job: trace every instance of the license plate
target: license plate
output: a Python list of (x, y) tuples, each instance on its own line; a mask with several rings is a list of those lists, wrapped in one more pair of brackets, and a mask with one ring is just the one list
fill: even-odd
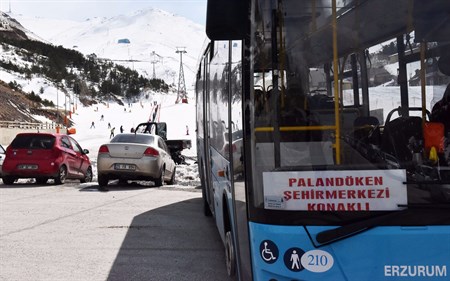
[(30, 164), (22, 164), (18, 166), (18, 169), (23, 170), (34, 170), (38, 169), (38, 165)]
[(136, 168), (134, 164), (115, 164), (115, 169), (118, 170), (135, 170), (135, 168)]

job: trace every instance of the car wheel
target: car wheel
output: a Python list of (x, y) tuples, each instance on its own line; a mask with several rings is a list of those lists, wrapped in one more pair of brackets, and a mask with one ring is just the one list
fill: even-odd
[(170, 179), (167, 183), (167, 184), (171, 185), (175, 184), (175, 176), (176, 172), (176, 168), (175, 166), (172, 174), (172, 175)]
[(48, 180), (48, 178), (44, 177), (40, 177), (35, 179), (36, 184), (46, 184)]
[(89, 166), (84, 176), (84, 178), (80, 179), (80, 183), (82, 183), (91, 182), (93, 177), (92, 168), (90, 167)]
[(108, 184), (109, 179), (105, 176), (98, 176), (98, 182), (99, 186), (107, 186)]
[(231, 231), (227, 231), (226, 233), (225, 242), (225, 246), (226, 264), (227, 272), (230, 277), (235, 275), (236, 267), (235, 252), (232, 239), (232, 235)]
[(124, 179), (119, 179), (118, 183), (121, 185), (127, 185), (128, 184), (128, 180)]
[(15, 181), (16, 179), (14, 177), (8, 176), (4, 176), (3, 178), (2, 176), (3, 183), (6, 185), (12, 185)]
[(159, 178), (155, 180), (155, 186), (159, 187), (162, 186), (163, 186), (164, 182), (164, 178), (165, 174), (164, 172), (165, 170), (164, 166), (161, 170), (160, 176)]
[(66, 180), (67, 176), (67, 170), (66, 166), (62, 165), (59, 169), (58, 175), (55, 179), (55, 184), (64, 184)]

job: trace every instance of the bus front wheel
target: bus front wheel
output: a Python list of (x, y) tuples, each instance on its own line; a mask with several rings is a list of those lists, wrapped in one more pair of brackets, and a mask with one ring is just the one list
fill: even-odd
[(236, 266), (235, 251), (233, 242), (232, 238), (232, 234), (230, 230), (226, 232), (225, 243), (225, 254), (226, 262), (227, 272), (230, 277), (235, 275), (236, 270)]

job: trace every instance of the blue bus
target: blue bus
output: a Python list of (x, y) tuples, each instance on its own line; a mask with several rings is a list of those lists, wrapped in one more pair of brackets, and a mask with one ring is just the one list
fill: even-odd
[(204, 214), (213, 218), (224, 245), (228, 274), (238, 280), (450, 280), (450, 85), (450, 0), (208, 0), (206, 34), (210, 40), (201, 55), (196, 80), (197, 134), (198, 163), (202, 186)]

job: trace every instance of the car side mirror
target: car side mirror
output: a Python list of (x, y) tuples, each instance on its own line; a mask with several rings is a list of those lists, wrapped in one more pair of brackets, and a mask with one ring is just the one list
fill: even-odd
[(87, 149), (83, 149), (83, 154), (89, 154), (89, 150)]

